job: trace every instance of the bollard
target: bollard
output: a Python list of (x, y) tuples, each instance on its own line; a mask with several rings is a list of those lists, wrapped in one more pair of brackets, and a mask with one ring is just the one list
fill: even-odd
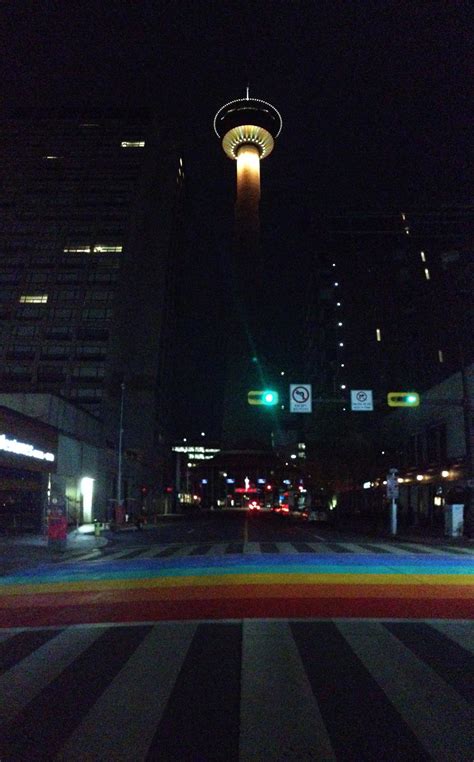
[(94, 533), (95, 537), (100, 537), (100, 535), (102, 527), (101, 523), (96, 519), (94, 521)]

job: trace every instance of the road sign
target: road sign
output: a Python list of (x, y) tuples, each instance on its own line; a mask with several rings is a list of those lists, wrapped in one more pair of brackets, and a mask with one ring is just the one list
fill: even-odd
[(290, 384), (290, 412), (299, 413), (312, 413), (312, 384)]
[(387, 396), (387, 402), (390, 407), (417, 407), (420, 403), (420, 399), (419, 395), (415, 392), (390, 392)]
[(398, 469), (390, 469), (390, 471), (386, 478), (386, 494), (387, 498), (392, 499), (398, 499), (399, 495), (398, 473)]
[(373, 397), (372, 390), (351, 390), (351, 410), (356, 411), (373, 411)]

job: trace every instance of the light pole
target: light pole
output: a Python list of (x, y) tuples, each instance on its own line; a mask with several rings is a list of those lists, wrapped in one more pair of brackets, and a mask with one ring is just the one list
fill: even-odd
[(122, 380), (121, 387), (120, 418), (119, 431), (118, 458), (117, 494), (117, 508), (120, 510), (122, 506), (122, 457), (123, 425), (124, 403), (125, 383)]

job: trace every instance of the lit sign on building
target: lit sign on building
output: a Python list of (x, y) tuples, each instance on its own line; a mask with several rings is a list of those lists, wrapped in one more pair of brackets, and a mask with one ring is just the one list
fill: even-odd
[(0, 450), (41, 460), (44, 460), (52, 462), (55, 460), (55, 455), (50, 452), (45, 452), (36, 448), (32, 445), (27, 443), (21, 442), (15, 439), (7, 438), (4, 434), (0, 434)]
[(206, 448), (202, 446), (176, 446), (172, 448), (174, 452), (178, 452), (187, 453), (190, 460), (204, 460), (213, 458), (220, 450), (216, 448)]

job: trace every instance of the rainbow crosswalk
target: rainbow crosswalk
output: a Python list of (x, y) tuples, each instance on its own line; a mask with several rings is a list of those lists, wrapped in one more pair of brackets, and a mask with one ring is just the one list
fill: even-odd
[(73, 563), (43, 566), (5, 577), (0, 582), (0, 627), (63, 625), (89, 623), (262, 618), (429, 618), (474, 619), (474, 566), (471, 558), (456, 558), (441, 556), (393, 556), (388, 560), (373, 555), (355, 554), (348, 556), (265, 555), (241, 555), (100, 561), (87, 564)]

